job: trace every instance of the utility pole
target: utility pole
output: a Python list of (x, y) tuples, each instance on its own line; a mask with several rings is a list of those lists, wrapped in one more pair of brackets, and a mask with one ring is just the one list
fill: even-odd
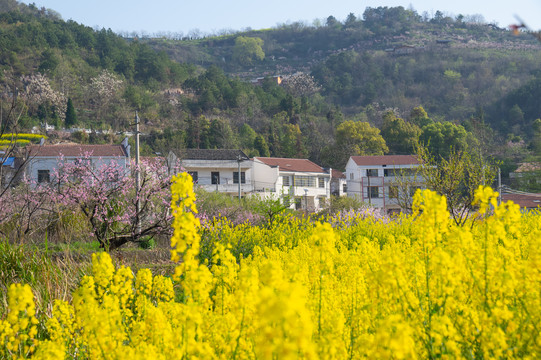
[(135, 117), (136, 133), (135, 150), (136, 154), (135, 159), (136, 168), (135, 171), (136, 193), (136, 236), (139, 237), (141, 233), (140, 208), (140, 180), (141, 182), (140, 175), (140, 143), (139, 145), (140, 138), (140, 129), (139, 127), (140, 123), (137, 111), (136, 110)]
[(371, 194), (370, 177), (370, 170), (367, 170), (367, 179), (368, 187), (367, 185), (368, 193), (369, 203), (371, 206)]
[(501, 205), (502, 199), (502, 193), (501, 176), (501, 169), (502, 168), (498, 167), (498, 205)]
[(305, 196), (305, 213), (307, 217), (308, 214), (308, 208), (307, 199), (308, 189), (304, 188)]

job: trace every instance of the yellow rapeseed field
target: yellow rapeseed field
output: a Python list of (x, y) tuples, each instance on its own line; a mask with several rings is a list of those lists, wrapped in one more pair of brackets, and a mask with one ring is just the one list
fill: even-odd
[[(371, 359), (481, 359), (506, 358), (536, 359), (541, 355), (541, 223), (539, 213), (521, 214), (518, 207), (511, 203), (497, 205), (495, 192), (486, 187), (477, 191), (478, 215), (465, 226), (459, 228), (451, 222), (444, 198), (428, 190), (415, 194), (415, 214), (384, 224), (368, 220), (351, 220), (347, 224), (337, 221), (302, 225), (281, 223), (271, 228), (234, 227), (219, 223), (222, 240), (214, 245), (211, 263), (199, 262), (200, 226), (195, 214), (193, 186), (189, 175), (183, 174), (173, 178), (171, 207), (174, 215), (171, 259), (179, 262), (173, 277), (153, 276), (147, 268), (134, 273), (128, 268), (115, 268), (107, 253), (93, 255), (93, 276), (84, 277), (71, 302), (55, 301), (52, 318), (40, 323), (36, 318), (32, 292), (28, 286), (13, 284), (9, 291), (9, 314), (0, 324), (0, 353), (2, 358), (71, 359)], [(228, 249), (234, 242), (260, 235), (273, 239), (255, 247), (252, 253), (239, 261)], [(47, 328), (45, 339), (37, 339), (37, 326)], [(289, 225), (294, 239), (286, 232)]]

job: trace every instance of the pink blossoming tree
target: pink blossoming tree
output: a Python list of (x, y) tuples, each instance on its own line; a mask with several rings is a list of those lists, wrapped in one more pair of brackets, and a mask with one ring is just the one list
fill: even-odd
[[(92, 234), (104, 249), (113, 250), (129, 242), (142, 242), (158, 235), (170, 236), (170, 173), (163, 159), (142, 160), (140, 166), (141, 177), (140, 190), (136, 191), (135, 179), (130, 172), (135, 170), (133, 163), (130, 169), (115, 161), (109, 162), (92, 160), (91, 154), (85, 154), (76, 161), (59, 158), (57, 169), (53, 172), (50, 183), (33, 184), (28, 182), (10, 190), (0, 200), (0, 204), (4, 210), (0, 216), (0, 225), (10, 223), (17, 230), (10, 235), (22, 241), (27, 234), (43, 231), (48, 225), (47, 220), (65, 212), (80, 212), (88, 222)], [(139, 212), (136, 204), (139, 200)]]
[[(141, 177), (140, 191), (137, 192), (134, 178), (127, 169), (117, 162), (104, 163), (97, 165), (92, 163), (90, 154), (86, 154), (74, 162), (59, 160), (60, 165), (53, 177), (54, 181), (47, 185), (50, 195), (50, 206), (59, 209), (68, 209), (77, 207), (85, 216), (91, 226), (93, 233), (102, 248), (113, 250), (129, 242), (139, 242), (151, 237), (161, 234), (169, 236), (170, 229), (169, 196), (170, 177), (164, 162), (158, 161), (142, 161), (140, 165)], [(136, 204), (138, 200), (140, 205), (138, 212)], [(37, 187), (35, 191), (43, 191)]]

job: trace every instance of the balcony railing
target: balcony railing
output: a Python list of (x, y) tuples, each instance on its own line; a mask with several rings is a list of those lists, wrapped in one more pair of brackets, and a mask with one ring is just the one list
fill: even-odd
[[(213, 184), (210, 178), (206, 179), (199, 178), (195, 183), (196, 186), (200, 187), (206, 191), (212, 192), (214, 191), (218, 192), (231, 193), (237, 193), (239, 188), (239, 184), (232, 181), (232, 179), (220, 179), (220, 184)], [(242, 193), (254, 191), (254, 184), (249, 181), (240, 184), (241, 190)]]

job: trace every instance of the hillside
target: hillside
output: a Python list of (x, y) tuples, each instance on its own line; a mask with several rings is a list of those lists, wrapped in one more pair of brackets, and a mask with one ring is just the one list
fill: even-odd
[[(310, 25), (295, 23), (267, 29), (197, 39), (123, 38), (106, 29), (97, 31), (72, 21), (63, 21), (55, 11), (20, 4), (13, 0), (1, 0), (0, 5), (0, 38), (3, 93), (2, 108), (7, 109), (13, 88), (24, 89), (19, 101), (24, 101), (27, 111), (18, 124), (25, 130), (45, 123), (63, 127), (80, 127), (128, 132), (136, 109), (143, 122), (145, 154), (162, 153), (172, 147), (241, 148), (251, 155), (268, 155), (284, 157), (307, 157), (326, 166), (343, 169), (345, 156), (356, 151), (352, 144), (365, 139), (351, 138), (347, 130), (361, 121), (367, 121), (381, 147), (362, 150), (366, 153), (404, 153), (413, 151), (412, 144), (417, 138), (426, 141), (439, 137), (445, 143), (507, 159), (510, 164), (538, 155), (527, 146), (541, 136), (531, 129), (541, 110), (536, 100), (541, 95), (540, 44), (529, 34), (512, 35), (509, 31), (465, 17), (451, 19), (437, 12), (433, 18), (423, 18), (414, 11), (401, 8), (367, 8), (361, 20), (351, 14), (343, 23), (329, 16), (325, 24)], [(72, 136), (78, 141), (118, 141), (109, 132), (108, 136), (76, 134)], [(508, 150), (505, 139), (521, 145)], [(68, 99), (72, 102), (70, 116), (66, 117)], [(280, 76), (281, 85), (271, 76)]]

